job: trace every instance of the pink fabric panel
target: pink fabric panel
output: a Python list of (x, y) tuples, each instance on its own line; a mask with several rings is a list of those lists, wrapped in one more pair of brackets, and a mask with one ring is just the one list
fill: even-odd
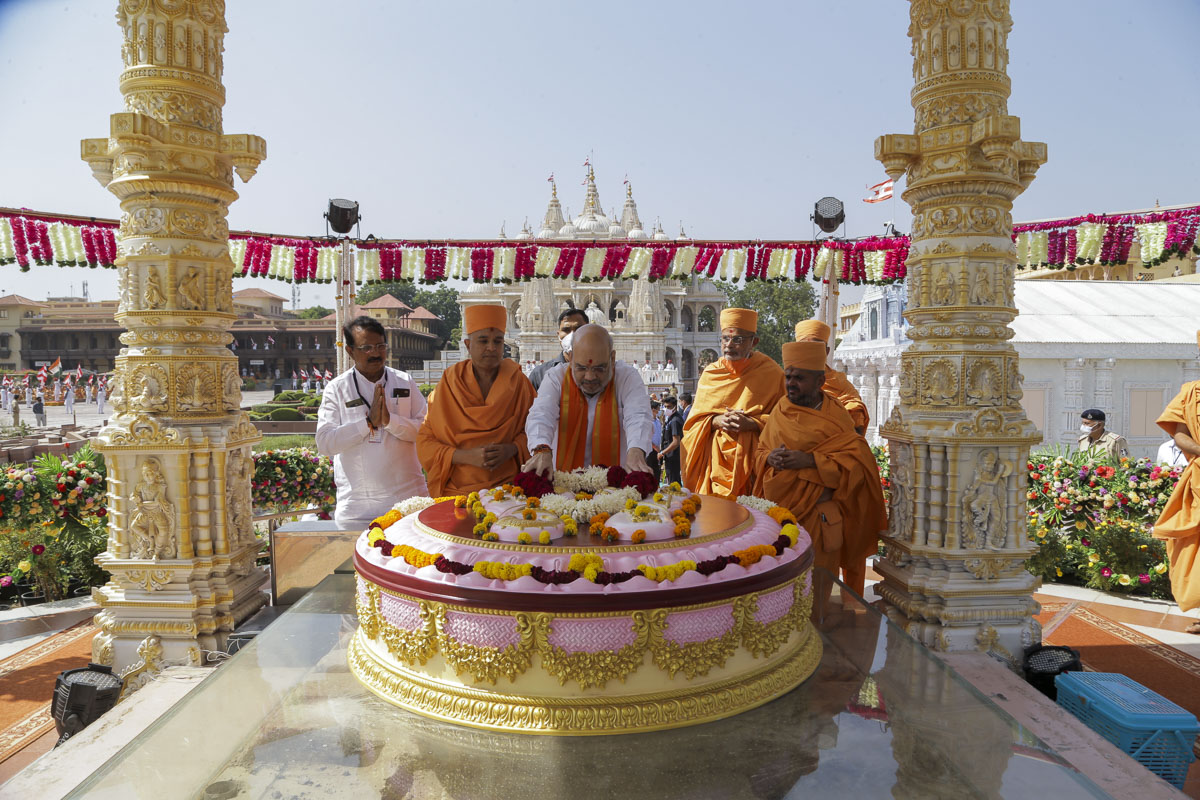
[(451, 638), (460, 643), (478, 646), (502, 648), (520, 643), (520, 635), (517, 630), (515, 618), (507, 615), (496, 615), (455, 612), (446, 612), (445, 631)]
[(380, 613), (387, 622), (399, 629), (413, 631), (422, 628), (419, 611), (419, 607), (416, 603), (398, 598), (386, 592), (380, 592)]
[(551, 645), (558, 647), (567, 652), (597, 652), (603, 650), (617, 650), (635, 641), (631, 618), (623, 616), (594, 618), (558, 618), (552, 622), (552, 631), (548, 638)]
[(758, 608), (754, 618), (761, 624), (766, 624), (774, 621), (785, 615), (791, 608), (793, 604), (793, 587), (789, 585), (768, 594), (760, 595), (757, 602)]
[(684, 644), (709, 640), (720, 637), (733, 628), (734, 620), (731, 605), (722, 605), (697, 610), (667, 614), (665, 635), (666, 640), (679, 644)]

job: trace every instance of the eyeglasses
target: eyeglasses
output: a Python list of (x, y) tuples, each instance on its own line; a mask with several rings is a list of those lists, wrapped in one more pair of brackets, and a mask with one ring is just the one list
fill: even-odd
[(356, 349), (361, 352), (366, 354), (377, 353), (383, 353), (387, 351), (388, 347), (387, 343), (379, 343), (374, 345), (356, 346)]
[(721, 336), (720, 341), (723, 345), (728, 344), (739, 346), (743, 344), (749, 337), (739, 335), (737, 336)]

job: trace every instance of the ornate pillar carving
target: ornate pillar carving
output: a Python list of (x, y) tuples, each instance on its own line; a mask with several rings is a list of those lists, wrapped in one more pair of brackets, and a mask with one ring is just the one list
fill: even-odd
[(1008, 114), (1007, 37), (1012, 25), (1007, 0), (911, 0), (909, 34), (913, 42), (915, 132), (878, 137), (874, 151), (892, 179), (906, 175), (904, 198), (913, 209), (908, 331), (912, 343), (902, 356), (900, 403), (881, 430), (901, 468), (893, 473), (909, 485), (891, 496), (892, 525), (885, 558), (877, 567), (885, 579), (878, 588), (890, 616), (927, 645), (945, 651), (976, 650), (992, 652), (1015, 665), (1024, 647), (1039, 639), (1032, 593), (1038, 581), (1022, 568), (1034, 548), (1027, 539), (1023, 479), (1029, 449), (1040, 437), (1020, 405), (1017, 352), (1011, 346), (1015, 258), (1012, 242), (1011, 202), (1029, 185), (1046, 156), (1045, 144), (1021, 141), (1019, 119)]
[[(1116, 359), (1098, 359), (1093, 362), (1094, 376), (1094, 389), (1092, 401), (1088, 407), (1102, 409), (1106, 414), (1106, 428), (1113, 430), (1121, 430), (1124, 424), (1123, 415), (1123, 410), (1114, 404), (1113, 381), (1113, 370), (1116, 363)], [(1077, 421), (1072, 421), (1074, 425), (1078, 425)]]
[(228, 329), (233, 319), (232, 263), (228, 254), (227, 208), (236, 198), (232, 172), (249, 181), (266, 153), (263, 138), (223, 133), (222, 37), (226, 32), (224, 0), (120, 0), (116, 17), (123, 32), (121, 88), (126, 110), (111, 115), (108, 138), (83, 140), (81, 153), (97, 180), (119, 198), (122, 210), (118, 273), (120, 301), (116, 318), (124, 325), (111, 396), (114, 413), (96, 442), (106, 461), (109, 479), (109, 549), (96, 560), (113, 578), (93, 593), (101, 607), (92, 658), (122, 671), (140, 661), (139, 644), (150, 638), (161, 643), (162, 661), (200, 663), (202, 649), (221, 649), (234, 626), (263, 605), (265, 573), (254, 566), (258, 548), (252, 529), (250, 505), (251, 447), (260, 436), (240, 407), (240, 379)]
[(1179, 361), (1182, 372), (1182, 383), (1188, 383), (1196, 380), (1200, 380), (1200, 362), (1196, 359), (1188, 359)]

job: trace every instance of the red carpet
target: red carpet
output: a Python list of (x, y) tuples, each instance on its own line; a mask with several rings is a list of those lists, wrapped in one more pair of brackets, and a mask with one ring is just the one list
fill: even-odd
[(64, 670), (87, 666), (91, 656), (91, 642), (96, 630), (90, 619), (54, 635), (39, 644), (0, 662), (0, 762), (4, 761), (53, 728), (54, 723), (50, 713), (50, 702), (57, 676)]

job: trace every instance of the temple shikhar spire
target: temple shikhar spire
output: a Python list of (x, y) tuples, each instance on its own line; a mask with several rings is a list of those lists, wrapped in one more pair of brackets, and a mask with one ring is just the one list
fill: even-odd
[(889, 441), (893, 485), (886, 556), (876, 568), (885, 578), (878, 588), (890, 616), (926, 645), (945, 651), (981, 650), (1017, 664), (1025, 647), (1041, 639), (1032, 594), (1038, 581), (1024, 569), (1024, 560), (1035, 551), (1026, 532), (1025, 465), (1031, 445), (1042, 438), (1020, 406), (1022, 378), (1009, 324), (1015, 316), (1011, 202), (1029, 186), (1046, 156), (1045, 144), (1020, 140), (1020, 119), (1008, 114), (1007, 37), (1012, 25), (1007, 3), (994, 0), (911, 0), (909, 33), (913, 52), (915, 132), (882, 136), (875, 142), (875, 155), (892, 179), (905, 178), (904, 199), (913, 210), (912, 246), (908, 260), (908, 334), (913, 343), (903, 353), (899, 405), (880, 431)]
[(254, 470), (251, 447), (261, 437), (241, 408), (241, 383), (228, 329), (235, 317), (226, 215), (234, 199), (233, 173), (248, 181), (266, 155), (265, 141), (256, 136), (223, 134), (223, 35), (227, 32), (223, 1), (144, 0), (118, 3), (117, 19), (123, 32), (121, 88), (126, 110), (111, 115), (107, 137), (82, 141), (82, 156), (98, 179), (121, 203), (118, 320), (126, 327), (112, 385), (113, 416), (96, 441), (108, 469), (109, 548), (96, 560), (113, 578), (93, 594), (100, 606), (92, 659), (121, 671), (137, 666), (150, 670), (167, 662), (201, 664), (203, 650), (221, 650), (234, 627), (264, 604), (266, 574), (254, 565), (260, 547), (252, 526), (250, 482)]

